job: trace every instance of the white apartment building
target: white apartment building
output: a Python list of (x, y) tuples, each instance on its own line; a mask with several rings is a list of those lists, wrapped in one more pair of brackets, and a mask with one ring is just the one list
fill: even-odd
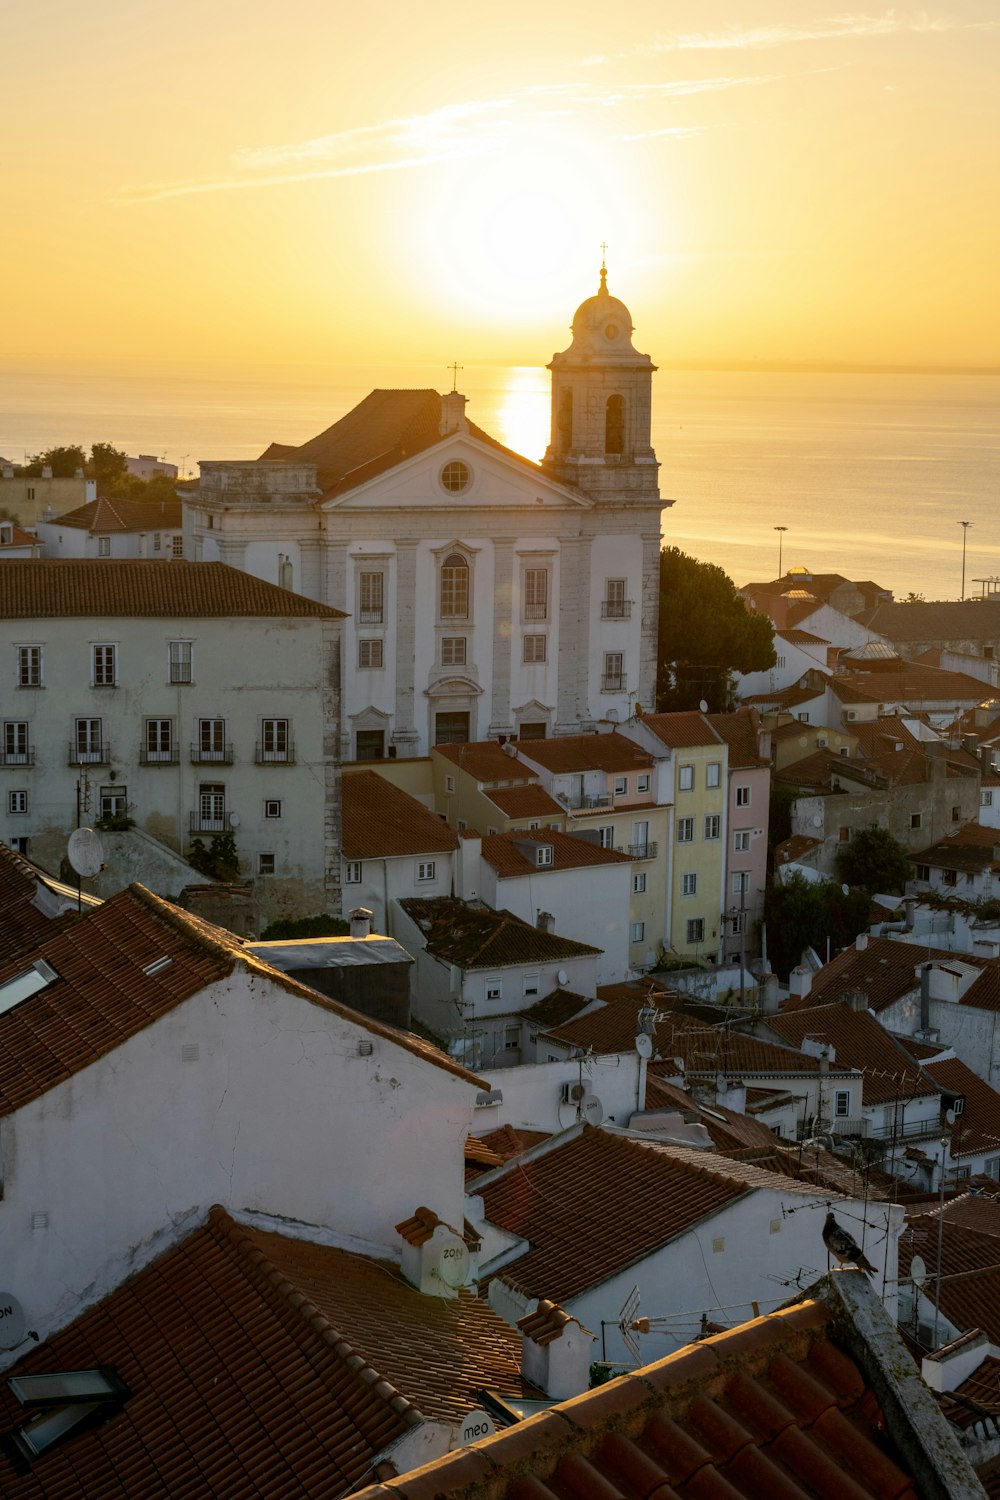
[(272, 444), (256, 462), (202, 462), (199, 490), (185, 505), (185, 557), (221, 561), (345, 611), (343, 757), (348, 760), (425, 754), (430, 745), (512, 737), (537, 738), (590, 731), (599, 720), (628, 718), (634, 702), (653, 702), (657, 632), (661, 501), (650, 434), (652, 360), (634, 348), (629, 309), (609, 294), (603, 269), (600, 288), (574, 314), (572, 345), (552, 358), (552, 440), (541, 465), (512, 453), (467, 419), (462, 393), (377, 390), (326, 431), (297, 447)]
[(214, 834), (234, 834), (242, 878), (251, 878), (264, 917), (340, 911), (339, 658), (340, 612), (221, 565), (109, 561), (9, 561), (0, 571), (0, 838), (51, 870), (59, 870), (71, 831), (82, 823), (113, 830), (134, 826), (183, 856), (197, 837), (208, 847)]

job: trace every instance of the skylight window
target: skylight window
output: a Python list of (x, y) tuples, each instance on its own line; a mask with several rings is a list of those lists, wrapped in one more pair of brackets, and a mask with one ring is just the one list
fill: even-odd
[(44, 1374), (9, 1377), (7, 1384), (18, 1402), (32, 1413), (22, 1426), (0, 1439), (0, 1445), (17, 1473), (26, 1474), (35, 1462), (77, 1433), (115, 1415), (130, 1397), (131, 1391), (110, 1366), (101, 1366), (91, 1369), (60, 1371)]
[(4, 1013), (40, 991), (60, 977), (57, 973), (45, 960), (38, 959), (27, 969), (0, 985), (0, 1014)]
[(173, 961), (171, 956), (167, 955), (163, 955), (144, 967), (143, 973), (148, 976), (153, 976), (161, 972), (170, 966)]

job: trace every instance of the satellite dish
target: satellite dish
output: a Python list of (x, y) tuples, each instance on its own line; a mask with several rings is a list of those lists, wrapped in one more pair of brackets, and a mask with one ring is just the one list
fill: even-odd
[(486, 1412), (480, 1409), (474, 1409), (465, 1417), (459, 1429), (456, 1441), (456, 1446), (461, 1447), (493, 1435), (496, 1430), (494, 1422)]
[(560, 986), (565, 986), (568, 982), (568, 974), (564, 969), (560, 969), (557, 974), (557, 981)]
[(911, 1265), (911, 1279), (914, 1285), (919, 1288), (923, 1287), (925, 1283), (927, 1274), (927, 1269), (923, 1258), (918, 1255), (912, 1258)]
[(605, 1116), (603, 1103), (597, 1096), (591, 1095), (582, 1106), (582, 1115), (590, 1125), (597, 1126), (603, 1123)]
[(436, 1268), (436, 1274), (449, 1288), (456, 1289), (466, 1284), (469, 1276), (470, 1254), (466, 1242), (456, 1235), (449, 1235), (441, 1241)]
[(228, 822), (233, 829), (240, 827), (240, 815), (234, 811), (229, 814)]
[(953, 1126), (956, 1122), (957, 1117), (954, 1108), (948, 1108), (945, 1113), (945, 1118), (948, 1125)]
[(715, 1083), (716, 1093), (725, 1093), (728, 1089), (728, 1082), (724, 1073), (720, 1072), (716, 1074)]
[(24, 1312), (18, 1300), (11, 1294), (0, 1292), (0, 1350), (7, 1351), (14, 1349), (23, 1342), (26, 1336), (26, 1320)]
[(708, 705), (706, 700), (703, 697), (699, 702), (699, 708), (702, 713), (706, 713), (708, 709)]
[(812, 822), (814, 827), (819, 828), (823, 827), (823, 820), (822, 816), (817, 814), (813, 818)]
[(841, 887), (842, 893), (847, 897), (850, 893), (850, 888), (847, 883), (843, 883)]
[(100, 873), (103, 862), (103, 848), (101, 840), (95, 831), (88, 827), (82, 827), (75, 830), (68, 840), (67, 853), (70, 864), (76, 873), (83, 877), (93, 877)]
[(653, 1044), (652, 1039), (647, 1033), (643, 1032), (637, 1035), (634, 1043), (637, 1054), (642, 1058), (647, 1058), (651, 1057), (653, 1050)]

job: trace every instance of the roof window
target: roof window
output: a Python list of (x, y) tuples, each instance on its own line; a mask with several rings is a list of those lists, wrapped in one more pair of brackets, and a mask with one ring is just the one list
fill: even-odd
[(8, 980), (0, 986), (0, 1014), (6, 1012), (45, 988), (60, 976), (45, 960), (38, 959), (26, 970)]
[(0, 1437), (0, 1445), (16, 1472), (27, 1474), (35, 1462), (77, 1433), (113, 1417), (131, 1396), (131, 1392), (112, 1367), (101, 1366), (90, 1369), (61, 1371), (8, 1377), (7, 1383), (13, 1395), (30, 1413), (28, 1420), (13, 1432)]

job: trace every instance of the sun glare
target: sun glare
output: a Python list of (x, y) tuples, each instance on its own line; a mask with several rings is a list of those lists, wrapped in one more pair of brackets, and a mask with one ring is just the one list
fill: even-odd
[(548, 371), (535, 367), (517, 367), (509, 371), (510, 377), (497, 412), (497, 436), (507, 447), (537, 462), (542, 456), (548, 443), (550, 432), (550, 385)]

